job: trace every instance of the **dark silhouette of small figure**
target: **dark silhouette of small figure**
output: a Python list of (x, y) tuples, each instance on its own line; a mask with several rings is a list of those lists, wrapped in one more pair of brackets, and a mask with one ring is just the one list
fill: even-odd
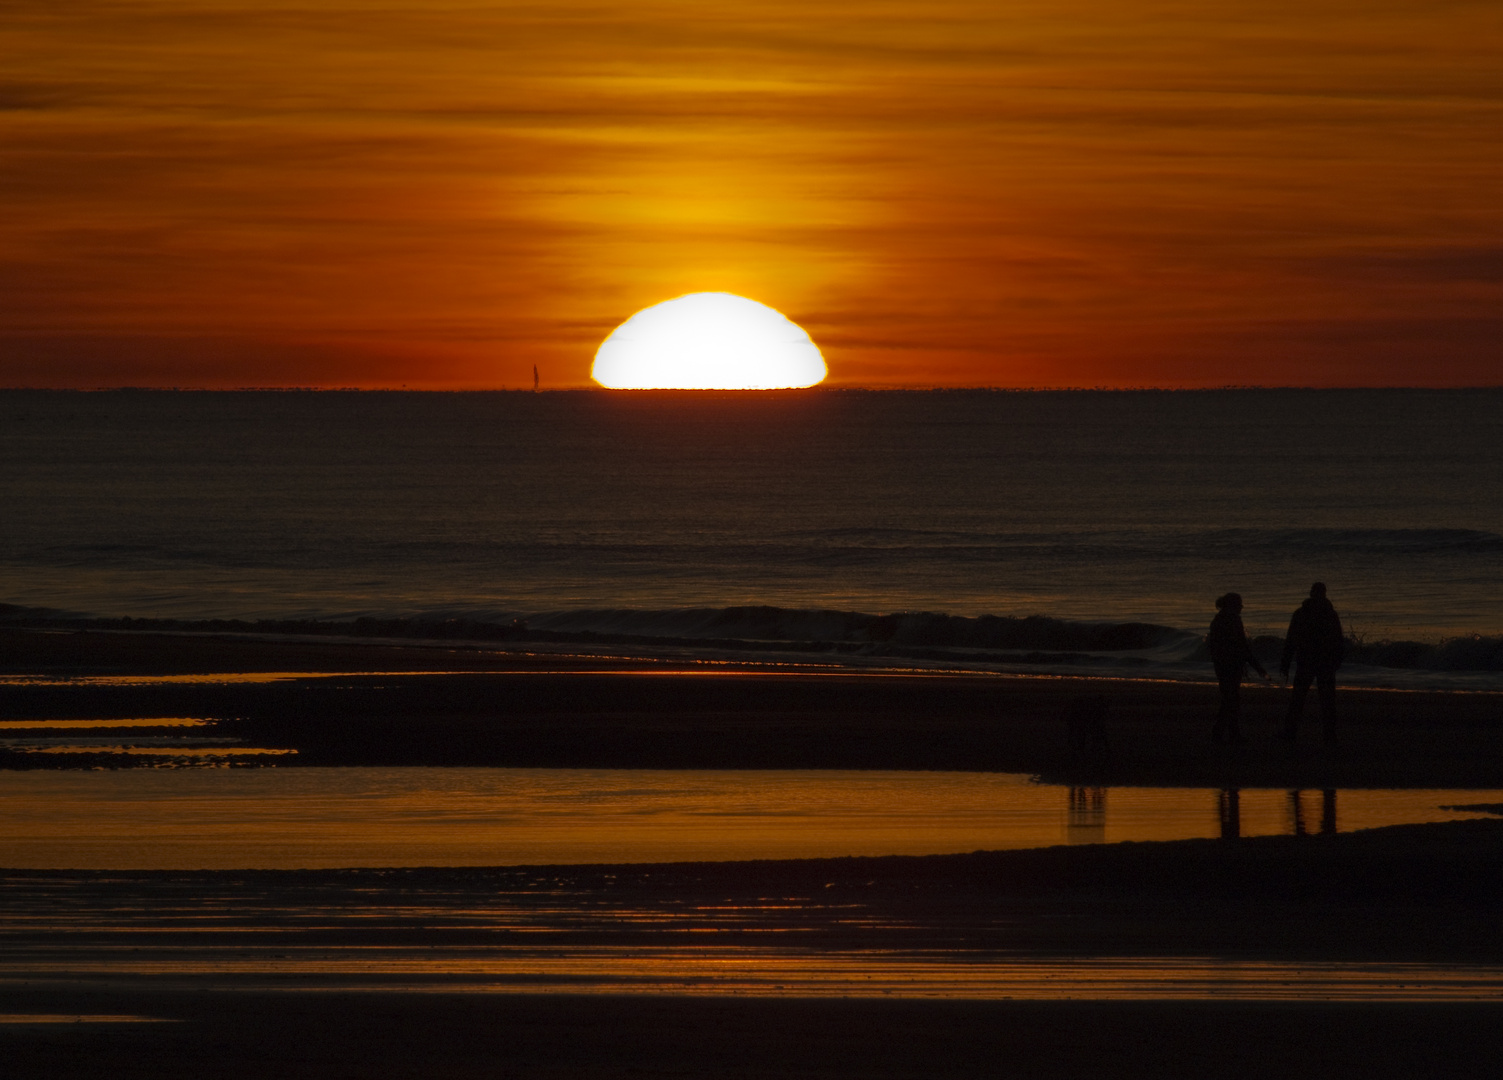
[(1069, 792), (1069, 809), (1067, 829), (1067, 839), (1069, 843), (1101, 843), (1105, 841), (1106, 807), (1107, 788), (1103, 787), (1070, 787)]
[(1240, 743), (1240, 689), (1246, 665), (1251, 664), (1264, 679), (1268, 679), (1267, 672), (1253, 653), (1241, 619), (1243, 604), (1241, 594), (1230, 592), (1215, 600), (1218, 611), (1211, 624), (1206, 640), (1220, 688), (1220, 706), (1212, 733), (1213, 742)]
[(1296, 665), (1292, 690), (1281, 738), (1294, 742), (1308, 689), (1315, 683), (1320, 704), (1325, 744), (1336, 743), (1335, 673), (1344, 659), (1345, 637), (1339, 617), (1326, 595), (1326, 584), (1317, 581), (1311, 587), (1309, 596), (1292, 616), (1286, 636), (1280, 666), (1281, 675), (1287, 679), (1292, 661)]

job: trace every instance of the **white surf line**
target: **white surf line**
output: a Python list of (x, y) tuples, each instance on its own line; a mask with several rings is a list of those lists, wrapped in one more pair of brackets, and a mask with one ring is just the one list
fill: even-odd
[[(848, 679), (901, 678), (945, 679), (956, 674), (1002, 679), (1029, 677), (997, 672), (939, 672), (928, 669), (887, 669), (867, 671), (805, 668), (739, 670), (726, 668), (666, 667), (659, 668), (541, 669), (505, 670), (412, 671), (270, 672), (122, 676), (92, 675), (66, 677), (42, 676), (0, 676), (0, 686), (141, 686), (179, 684), (252, 684), (309, 679), (476, 676), (532, 677), (541, 676), (723, 677), (778, 677), (799, 676)], [(720, 663), (707, 660), (706, 665)]]
[(431, 675), (442, 676), (487, 673), (471, 671), (370, 671), (336, 672), (321, 671), (283, 672), (234, 672), (199, 674), (150, 675), (88, 675), (68, 677), (44, 676), (0, 676), (0, 686), (141, 686), (175, 684), (251, 684), (303, 679), (415, 676)]

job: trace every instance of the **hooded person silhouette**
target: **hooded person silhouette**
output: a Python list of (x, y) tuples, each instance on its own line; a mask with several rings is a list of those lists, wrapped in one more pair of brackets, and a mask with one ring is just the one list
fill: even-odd
[(1264, 679), (1268, 679), (1267, 672), (1253, 653), (1241, 619), (1243, 601), (1240, 593), (1230, 592), (1216, 599), (1217, 614), (1211, 623), (1206, 642), (1217, 677), (1221, 695), (1220, 706), (1212, 732), (1213, 742), (1240, 743), (1240, 689), (1247, 665), (1251, 664)]
[(1317, 581), (1311, 587), (1309, 596), (1292, 616), (1286, 636), (1280, 666), (1281, 675), (1287, 678), (1292, 660), (1296, 666), (1289, 705), (1280, 737), (1291, 742), (1295, 740), (1306, 696), (1312, 683), (1316, 685), (1321, 710), (1324, 742), (1332, 745), (1336, 740), (1335, 673), (1344, 659), (1345, 637), (1339, 617), (1326, 595), (1326, 584)]

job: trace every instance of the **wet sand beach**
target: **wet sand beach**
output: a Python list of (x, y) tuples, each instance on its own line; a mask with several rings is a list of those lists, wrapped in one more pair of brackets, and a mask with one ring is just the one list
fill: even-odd
[[(152, 1076), (548, 1077), (1401, 1076), (1491, 1076), (1503, 1040), (1503, 821), (1490, 817), (1351, 833), (1063, 847), (963, 855), (706, 863), (320, 871), (0, 870), (0, 1056), (15, 1077)], [(1503, 741), (1497, 695), (1342, 691), (1343, 743), (1333, 751), (1309, 741), (1292, 751), (1270, 738), (1284, 698), (1277, 690), (1248, 689), (1245, 747), (1213, 747), (1208, 740), (1213, 685), (669, 663), (654, 659), (155, 635), (6, 633), (0, 720), (202, 717), (250, 745), (293, 748), (300, 763), (635, 767), (997, 769), (1096, 784), (1503, 788)], [(1106, 697), (1109, 750), (1070, 750), (1063, 715), (1082, 694)]]
[[(1097, 846), (947, 857), (679, 865), (320, 872), (121, 873), (5, 872), (0, 891), (0, 1039), (10, 1075), (21, 1076), (669, 1076), (1192, 1076), (1485, 1076), (1503, 1047), (1503, 821), (1483, 820), (1323, 837)], [(157, 1023), (88, 1018), (141, 1016)]]
[[(640, 656), (359, 643), (289, 642), (225, 636), (1, 631), (0, 720), (130, 717), (209, 717), (218, 732), (254, 747), (296, 750), (296, 763), (311, 765), (475, 765), (523, 767), (940, 769), (1029, 773), (1058, 782), (1225, 787), (1493, 787), (1503, 783), (1503, 694), (1342, 688), (1340, 748), (1322, 747), (1316, 705), (1309, 702), (1300, 744), (1294, 749), (1274, 740), (1289, 691), (1258, 685), (1244, 688), (1244, 746), (1219, 748), (1208, 741), (1217, 695), (1213, 684), (920, 671), (870, 671), (818, 664), (693, 663)], [(1065, 714), (1081, 696), (1105, 701), (1104, 742), (1072, 749)], [(11, 756), (10, 768), (34, 764)]]

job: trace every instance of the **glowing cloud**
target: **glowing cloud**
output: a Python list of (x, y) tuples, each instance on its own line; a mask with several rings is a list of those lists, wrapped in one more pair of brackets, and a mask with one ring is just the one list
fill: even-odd
[(805, 331), (774, 309), (749, 299), (725, 293), (692, 293), (639, 311), (610, 334), (597, 351), (592, 372), (595, 382), (612, 389), (721, 389), (754, 390), (809, 387), (820, 382), (827, 376), (827, 367), (819, 351)]

